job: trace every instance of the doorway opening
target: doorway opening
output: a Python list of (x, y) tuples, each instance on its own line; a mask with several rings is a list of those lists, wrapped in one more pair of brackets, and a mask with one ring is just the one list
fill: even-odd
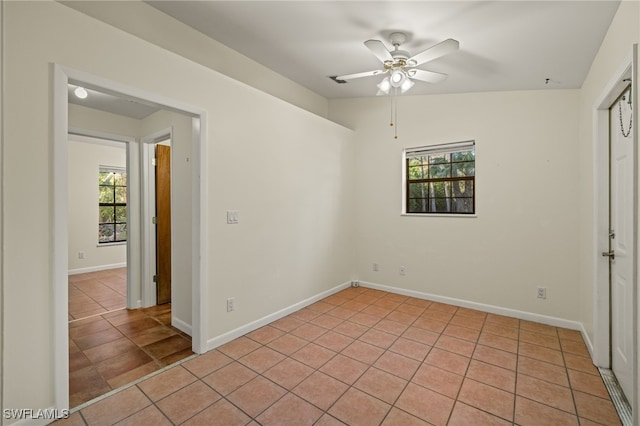
[[(637, 331), (637, 276), (638, 188), (637, 133), (634, 128), (626, 137), (621, 135), (621, 123), (620, 112), (622, 96), (628, 91), (630, 96), (635, 97), (637, 92), (629, 91), (629, 83), (636, 72), (637, 46), (634, 45), (632, 53), (603, 92), (594, 109), (595, 123), (593, 145), (594, 167), (594, 240), (593, 251), (594, 279), (593, 308), (594, 306), (592, 356), (609, 390), (613, 401), (624, 424), (631, 424), (637, 417), (637, 350), (638, 346)], [(637, 114), (634, 110), (632, 119), (636, 122)], [(632, 117), (626, 112), (626, 121)], [(630, 131), (628, 120), (626, 130)]]
[[(182, 144), (190, 153), (186, 160), (180, 193), (189, 194), (188, 205), (189, 222), (182, 232), (186, 239), (180, 243), (188, 247), (183, 258), (182, 271), (188, 272), (183, 289), (177, 293), (182, 324), (177, 329), (192, 336), (190, 350), (196, 353), (203, 353), (207, 351), (205, 302), (206, 296), (204, 282), (207, 271), (201, 259), (206, 257), (206, 245), (200, 235), (207, 235), (202, 218), (206, 217), (207, 196), (203, 188), (206, 178), (204, 164), (206, 144), (206, 112), (200, 108), (62, 66), (53, 65), (53, 131), (54, 135), (53, 156), (53, 230), (52, 270), (54, 287), (52, 301), (54, 316), (54, 345), (53, 352), (55, 409), (68, 409), (70, 405), (69, 394), (69, 334), (68, 330), (69, 310), (68, 304), (69, 238), (68, 194), (69, 190), (68, 171), (68, 135), (69, 131), (68, 110), (68, 83), (77, 84), (130, 101), (159, 106), (162, 110), (187, 117), (190, 135)], [(127, 240), (127, 308), (144, 308), (145, 288), (141, 281), (142, 255), (140, 232), (129, 232)], [(141, 149), (137, 143), (133, 150), (129, 144), (127, 196), (132, 200), (141, 200), (140, 167)], [(127, 207), (127, 228), (141, 230), (140, 202)], [(169, 320), (173, 325), (177, 309), (172, 302)], [(132, 170), (131, 165), (138, 165), (138, 174)], [(198, 161), (190, 162), (191, 152)], [(123, 312), (140, 312), (124, 310)]]
[(74, 321), (115, 310), (126, 308), (127, 304), (128, 212), (129, 201), (127, 196), (128, 150), (137, 148), (135, 140), (130, 137), (109, 135), (83, 129), (71, 128), (68, 141), (68, 212), (69, 231), (68, 240), (69, 262), (69, 320)]

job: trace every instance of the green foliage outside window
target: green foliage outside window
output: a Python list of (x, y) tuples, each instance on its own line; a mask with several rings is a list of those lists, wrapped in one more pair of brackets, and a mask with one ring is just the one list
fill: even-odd
[(473, 143), (464, 146), (450, 149), (436, 148), (409, 152), (406, 161), (407, 192), (406, 197), (406, 213), (470, 214), (475, 213), (475, 151)]
[(104, 243), (121, 242), (127, 240), (127, 175), (125, 170), (114, 168), (101, 168), (98, 177), (98, 194), (99, 208), (98, 239), (99, 243)]

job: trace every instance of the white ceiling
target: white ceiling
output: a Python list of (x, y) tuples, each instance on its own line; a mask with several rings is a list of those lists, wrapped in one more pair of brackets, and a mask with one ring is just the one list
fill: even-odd
[(507, 90), (558, 89), (580, 88), (620, 2), (618, 1), (318, 1), (171, 1), (147, 1), (151, 5), (252, 59), (327, 98), (375, 96), (381, 76), (367, 77), (339, 85), (327, 77), (379, 69), (381, 64), (362, 43), (368, 39), (380, 39), (389, 47), (387, 37), (391, 31), (404, 31), (411, 37), (402, 47), (413, 55), (447, 38), (454, 38), (460, 42), (460, 50), (421, 66), (420, 68), (450, 74), (444, 83), (433, 84), (418, 82), (407, 95)]

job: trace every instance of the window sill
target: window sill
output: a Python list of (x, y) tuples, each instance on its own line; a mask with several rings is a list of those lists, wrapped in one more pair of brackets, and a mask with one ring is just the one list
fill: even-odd
[(478, 217), (477, 213), (475, 214), (434, 214), (406, 213), (401, 213), (401, 216), (412, 217), (428, 217), (451, 218), (476, 218)]
[(121, 242), (103, 243), (99, 243), (98, 242), (97, 247), (108, 247), (115, 246), (126, 245), (127, 243), (127, 241), (119, 241)]

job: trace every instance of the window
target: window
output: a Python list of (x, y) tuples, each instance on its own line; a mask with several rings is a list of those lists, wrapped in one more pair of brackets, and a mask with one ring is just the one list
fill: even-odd
[(475, 141), (468, 141), (459, 143), (447, 144), (425, 147), (406, 149), (404, 153), (405, 161), (405, 198), (404, 213), (409, 214), (475, 214)]
[(99, 244), (119, 242), (127, 241), (127, 175), (125, 169), (114, 167), (107, 167), (101, 166), (98, 175), (99, 203), (98, 238)]

